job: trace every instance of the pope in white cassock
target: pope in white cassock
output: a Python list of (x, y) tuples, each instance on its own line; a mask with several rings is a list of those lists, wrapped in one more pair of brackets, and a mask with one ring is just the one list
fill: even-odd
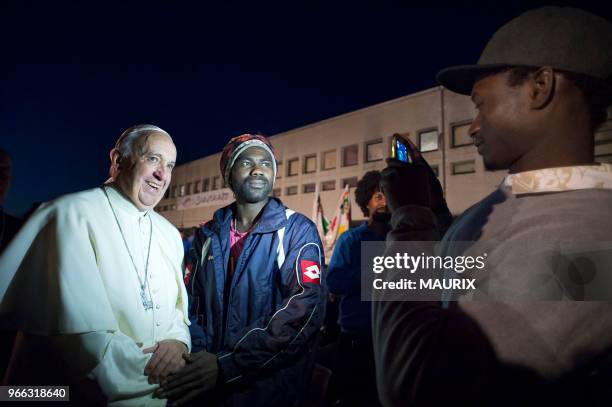
[(159, 382), (185, 365), (183, 357), (190, 349), (187, 313), (187, 298), (181, 272), (183, 249), (178, 230), (152, 209), (161, 199), (169, 185), (176, 158), (176, 148), (167, 132), (153, 125), (139, 125), (126, 130), (120, 137), (111, 153), (111, 178), (104, 186), (65, 196), (43, 205), (24, 226), (0, 258), (0, 323), (2, 328), (18, 330), (11, 361), (4, 379), (5, 384), (70, 385), (70, 399), (120, 406), (165, 405), (166, 401), (153, 398), (152, 394)]

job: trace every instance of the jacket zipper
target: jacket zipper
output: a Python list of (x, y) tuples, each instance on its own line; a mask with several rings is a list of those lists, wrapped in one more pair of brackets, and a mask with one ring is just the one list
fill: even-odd
[[(233, 292), (234, 280), (235, 277), (238, 273), (239, 266), (243, 266), (245, 256), (242, 255), (247, 251), (247, 248), (250, 250), (250, 246), (252, 234), (247, 237), (247, 242), (245, 242), (245, 247), (241, 253), (238, 260), (239, 260), (233, 273), (232, 278), (230, 282), (230, 289), (228, 294), (227, 309), (225, 310), (226, 318), (224, 325), (224, 329), (222, 343), (222, 347), (224, 349), (228, 330), (228, 325), (230, 317), (231, 305), (232, 296)], [(249, 243), (248, 248), (246, 244), (246, 243)], [(231, 252), (230, 255), (231, 258)]]

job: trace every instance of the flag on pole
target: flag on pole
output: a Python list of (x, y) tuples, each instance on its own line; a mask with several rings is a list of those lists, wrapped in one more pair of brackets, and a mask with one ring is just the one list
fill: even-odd
[(323, 207), (321, 203), (319, 191), (319, 186), (317, 182), (315, 193), (315, 199), (313, 203), (312, 217), (311, 218), (315, 224), (320, 238), (322, 242), (325, 242), (326, 236), (329, 230), (329, 223), (328, 219), (324, 217)]
[(326, 233), (324, 242), (326, 255), (326, 259), (330, 258), (338, 238), (343, 233), (349, 229), (351, 217), (351, 208), (349, 186), (346, 185), (341, 195), (338, 203), (336, 207), (336, 212), (329, 228), (329, 231)]
[(328, 243), (333, 245), (339, 236), (347, 230), (348, 230), (350, 222), (350, 207), (351, 209), (350, 201), (349, 186), (346, 185), (337, 205), (335, 214), (330, 226), (329, 231), (326, 235), (328, 236)]
[(316, 187), (311, 218), (316, 225), (320, 237), (323, 244), (326, 263), (329, 263), (336, 243), (340, 235), (349, 229), (351, 218), (351, 204), (350, 199), (349, 186), (346, 185), (339, 199), (334, 217), (331, 222), (324, 216), (323, 208), (320, 197), (318, 185)]

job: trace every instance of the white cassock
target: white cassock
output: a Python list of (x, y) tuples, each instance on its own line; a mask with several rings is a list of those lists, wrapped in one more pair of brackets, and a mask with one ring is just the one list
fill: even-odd
[[(12, 362), (11, 376), (31, 373), (33, 368), (44, 372), (49, 366), (38, 367), (46, 358), (40, 354), (54, 356), (53, 371), (48, 372), (49, 380), (62, 374), (69, 376), (72, 381), (87, 378), (95, 380), (110, 404), (120, 406), (165, 405), (165, 400), (153, 399), (152, 393), (158, 385), (149, 385), (143, 371), (152, 354), (143, 354), (142, 350), (166, 339), (176, 339), (191, 347), (187, 315), (187, 297), (182, 276), (183, 247), (178, 230), (153, 210), (141, 211), (122, 194), (112, 187), (105, 187), (109, 198), (98, 188), (64, 196), (41, 207), (24, 226), (0, 258), (0, 320), (3, 328), (16, 329), (28, 334), (20, 352), (13, 357), (19, 359), (17, 370)], [(146, 291), (153, 309), (145, 310), (140, 293), (144, 279), (149, 236), (151, 240)], [(110, 206), (110, 199), (125, 238), (125, 243)], [(134, 261), (130, 260), (126, 243)]]

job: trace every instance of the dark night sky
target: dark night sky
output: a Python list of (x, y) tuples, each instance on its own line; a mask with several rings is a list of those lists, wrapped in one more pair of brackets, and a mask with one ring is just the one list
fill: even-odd
[[(480, 6), (471, 1), (462, 6), (446, 6), (442, 3), (417, 6), (401, 2), (356, 3), (324, 1), (239, 4), (233, 1), (224, 6), (185, 0), (104, 2), (100, 1), (1, 1), (0, 15), (0, 145), (13, 155), (14, 177), (6, 208), (19, 215), (36, 202), (98, 185), (107, 177), (108, 153), (120, 132), (130, 125), (143, 122), (155, 123), (173, 134), (180, 164), (219, 151), (228, 138), (252, 130), (271, 135), (434, 86), (436, 73), (441, 67), (475, 62), (490, 36), (499, 26), (526, 9), (545, 4), (572, 4), (567, 2), (510, 2)], [(612, 20), (611, 6), (585, 1), (573, 3)]]

